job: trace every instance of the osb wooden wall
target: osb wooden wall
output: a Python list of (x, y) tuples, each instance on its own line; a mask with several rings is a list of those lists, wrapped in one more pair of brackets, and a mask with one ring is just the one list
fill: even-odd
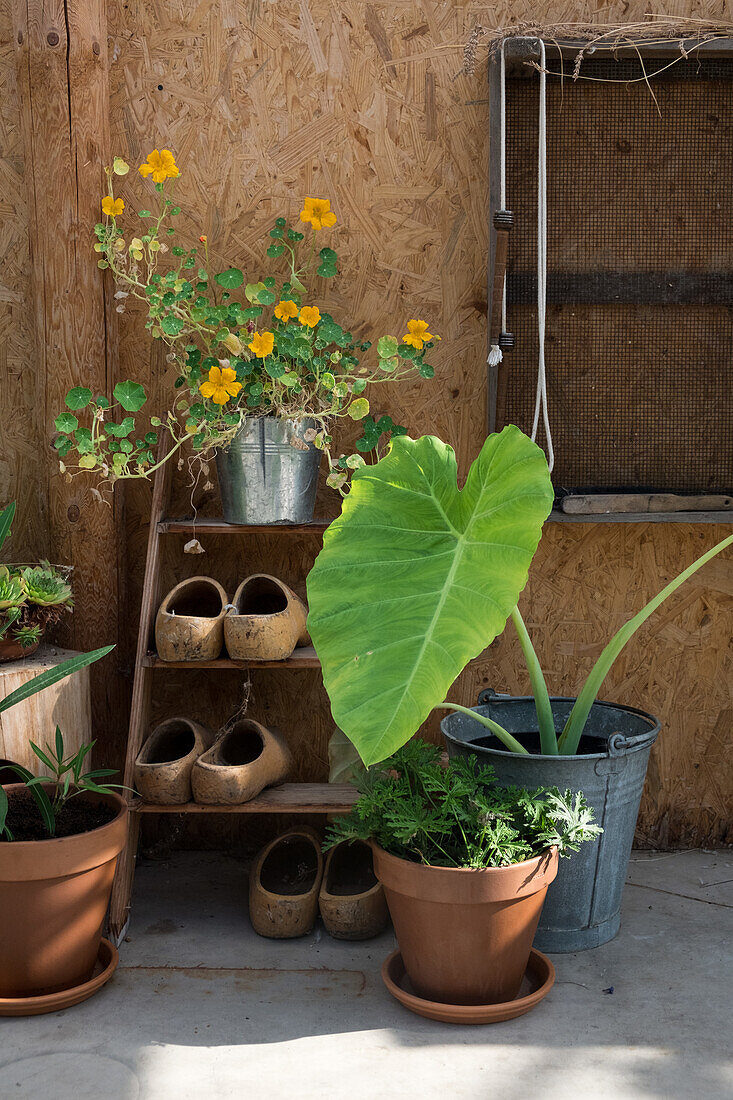
[[(473, 78), (459, 75), (460, 48), (475, 20), (493, 24), (524, 18), (636, 20), (648, 9), (647, 3), (508, 5), (412, 0), (366, 3), (355, 0), (148, 0), (109, 0), (110, 124), (115, 150), (138, 162), (156, 145), (174, 149), (182, 170), (180, 231), (193, 239), (204, 231), (221, 265), (242, 264), (253, 277), (261, 270), (266, 232), (275, 216), (297, 217), (304, 194), (329, 196), (340, 222), (329, 238), (340, 254), (340, 277), (322, 290), (325, 302), (361, 336), (400, 329), (409, 317), (424, 316), (442, 337), (434, 382), (386, 389), (380, 404), (414, 433), (435, 432), (455, 445), (463, 474), (484, 438), (486, 419), (487, 102), (483, 63)], [(733, 779), (723, 757), (733, 714), (730, 635), (733, 622), (733, 561), (709, 566), (703, 582), (689, 586), (629, 648), (604, 688), (603, 696), (655, 710), (664, 717), (665, 731), (653, 757), (640, 824), (640, 840), (665, 846), (727, 842)], [(549, 524), (522, 604), (553, 691), (573, 693), (611, 630), (722, 532), (708, 526)], [(10, 105), (1, 126), (2, 158), (2, 385), (12, 381), (14, 420), (2, 419), (2, 497), (18, 492), (35, 548), (44, 547), (44, 483), (51, 459), (38, 460), (43, 427), (51, 421), (35, 386), (26, 297), (27, 249), (23, 210), (22, 154), (12, 116), (14, 64), (8, 19), (2, 25), (0, 85)], [(260, 672), (253, 674), (251, 713), (284, 728), (296, 753), (298, 778), (324, 778), (331, 720), (317, 673)], [(205, 539), (206, 557), (183, 556), (183, 538), (168, 537), (165, 584), (198, 570), (218, 577), (231, 591), (244, 574), (262, 568), (279, 574), (300, 590), (318, 545), (273, 535), (256, 542)], [(154, 707), (160, 716), (182, 709), (217, 725), (235, 710), (243, 692), (239, 678), (226, 672), (210, 676), (157, 673)], [(127, 583), (121, 655), (129, 661), (140, 594), (150, 496), (148, 487), (132, 486), (125, 492)], [(461, 699), (472, 703), (480, 686), (526, 692), (517, 646), (509, 634), (461, 678)], [(127, 315), (120, 325), (119, 375), (147, 383), (162, 396), (162, 358), (152, 355), (139, 318)], [(725, 4), (665, 4), (666, 13), (731, 18)], [(119, 760), (122, 739), (112, 732), (103, 737), (109, 755)], [(197, 489), (196, 503), (215, 512), (216, 493)], [(319, 507), (324, 515), (336, 502), (323, 493)], [(179, 477), (179, 509), (188, 501)]]

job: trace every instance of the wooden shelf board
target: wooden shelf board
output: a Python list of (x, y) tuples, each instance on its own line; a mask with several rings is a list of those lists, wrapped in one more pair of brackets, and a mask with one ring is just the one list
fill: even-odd
[(131, 803), (131, 811), (139, 813), (172, 814), (231, 813), (344, 813), (349, 811), (358, 797), (355, 788), (348, 784), (287, 783), (268, 789), (251, 801), (236, 805), (206, 805), (193, 802), (176, 805), (160, 805), (147, 803), (137, 800)]
[(248, 670), (261, 668), (314, 669), (320, 668), (320, 662), (313, 646), (304, 646), (295, 650), (291, 657), (284, 660), (252, 661), (242, 660), (234, 660), (228, 657), (221, 657), (214, 660), (188, 661), (163, 661), (155, 652), (149, 652), (143, 659), (143, 665), (149, 668), (172, 669), (192, 669)]
[(220, 518), (203, 518), (195, 521), (191, 518), (172, 518), (161, 520), (157, 525), (158, 533), (213, 534), (265, 534), (274, 532), (291, 534), (308, 533), (322, 533), (332, 520), (326, 519), (315, 520), (305, 524), (279, 523), (267, 525), (244, 525), (230, 524)]

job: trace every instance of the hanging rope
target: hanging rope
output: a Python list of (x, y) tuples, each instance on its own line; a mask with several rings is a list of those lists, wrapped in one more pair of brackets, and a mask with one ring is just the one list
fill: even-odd
[[(554, 452), (549, 421), (545, 359), (545, 339), (547, 264), (547, 186), (546, 163), (546, 52), (544, 43), (540, 38), (539, 104), (537, 230), (537, 304), (539, 352), (535, 409), (531, 437), (535, 442), (541, 410), (546, 439), (548, 464), (550, 472), (554, 465)], [(504, 94), (502, 81), (502, 120), (504, 116)], [(504, 61), (503, 44), (502, 45), (502, 66)]]
[[(500, 208), (502, 212), (506, 207), (506, 93), (504, 43), (502, 42), (500, 49), (500, 140), (499, 144), (500, 170)], [(487, 361), (489, 366), (496, 367), (502, 362), (503, 356), (502, 350), (498, 344), (491, 344)], [(504, 280), (502, 304), (502, 317), (501, 328), (502, 332), (506, 332), (506, 280)]]

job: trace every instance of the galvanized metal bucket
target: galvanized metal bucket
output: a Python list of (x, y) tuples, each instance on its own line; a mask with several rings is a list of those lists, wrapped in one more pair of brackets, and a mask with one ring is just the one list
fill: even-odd
[[(459, 712), (449, 715), (440, 722), (450, 756), (475, 754), (494, 768), (499, 783), (529, 788), (556, 786), (561, 790), (582, 791), (604, 831), (596, 843), (587, 842), (568, 858), (561, 860), (558, 875), (548, 892), (533, 945), (547, 952), (572, 952), (598, 946), (614, 938), (619, 929), (622, 894), (651, 747), (661, 727), (657, 719), (643, 711), (602, 701), (593, 704), (577, 756), (541, 756), (534, 698), (499, 695), (489, 690), (479, 693), (479, 706), (472, 708), (502, 725), (530, 750), (530, 755), (511, 753), (485, 728)], [(551, 703), (556, 729), (562, 730), (575, 699), (554, 696)]]
[(250, 525), (285, 523), (307, 523), (313, 519), (321, 451), (304, 439), (305, 433), (317, 425), (311, 419), (287, 420), (274, 417), (262, 417), (245, 420), (226, 451), (217, 452), (216, 461), (224, 519), (229, 523)]

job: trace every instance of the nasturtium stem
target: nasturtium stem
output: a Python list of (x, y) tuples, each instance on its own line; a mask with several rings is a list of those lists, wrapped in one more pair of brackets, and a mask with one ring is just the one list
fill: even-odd
[(558, 743), (548, 691), (539, 660), (535, 651), (525, 624), (517, 607), (510, 614), (523, 652), (535, 701), (538, 723), (541, 751), (543, 755), (558, 755)]
[(466, 715), (492, 731), (497, 738), (512, 752), (523, 754), (528, 754), (528, 750), (498, 723), (474, 710), (452, 702), (448, 701), (438, 705), (433, 709), (445, 709), (457, 711)]

